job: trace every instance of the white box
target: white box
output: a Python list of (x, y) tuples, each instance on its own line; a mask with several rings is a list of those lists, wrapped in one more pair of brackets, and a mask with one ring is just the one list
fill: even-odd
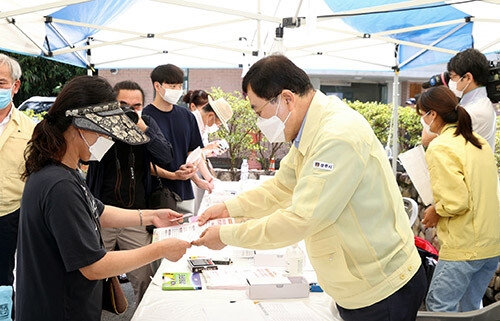
[(254, 266), (280, 267), (284, 268), (285, 267), (285, 263), (284, 254), (271, 253), (267, 253), (257, 252), (254, 257)]
[(249, 299), (275, 299), (298, 298), (304, 298), (309, 296), (309, 284), (307, 280), (301, 276), (296, 277), (288, 277), (291, 283), (289, 284), (271, 284), (249, 285), (247, 292)]

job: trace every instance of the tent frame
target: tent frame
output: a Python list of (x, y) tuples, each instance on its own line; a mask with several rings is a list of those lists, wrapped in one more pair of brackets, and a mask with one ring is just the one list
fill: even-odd
[[(92, 0), (70, 0), (66, 1), (56, 1), (42, 5), (5, 12), (0, 12), (0, 18), (7, 18), (22, 34), (39, 48), (43, 56), (51, 57), (64, 54), (73, 53), (90, 68), (93, 66), (90, 59), (86, 59), (78, 52), (85, 49), (89, 55), (92, 49), (113, 45), (135, 46), (129, 43), (139, 40), (156, 38), (184, 44), (191, 46), (198, 46), (240, 53), (244, 56), (255, 56), (266, 55), (262, 50), (261, 22), (277, 23), (281, 27), (290, 28), (299, 27), (307, 23), (306, 18), (298, 16), (303, 1), (300, 0), (294, 17), (282, 18), (262, 14), (260, 10), (261, 0), (257, 0), (257, 13), (233, 9), (201, 3), (179, 0), (151, 0), (156, 2), (192, 8), (234, 16), (239, 18), (207, 24), (155, 33), (145, 33), (53, 18), (48, 15), (45, 21), (56, 33), (66, 45), (66, 47), (51, 51), (40, 47), (30, 36), (17, 25), (12, 17), (20, 15), (78, 3), (88, 2)], [(346, 35), (345, 38), (300, 46), (290, 47), (289, 50), (304, 51), (304, 56), (315, 55), (322, 55), (374, 65), (394, 70), (393, 84), (393, 130), (392, 155), (396, 160), (398, 155), (397, 136), (398, 129), (397, 110), (399, 103), (399, 70), (429, 50), (455, 55), (458, 51), (440, 47), (437, 45), (468, 24), (475, 21), (500, 23), (500, 19), (486, 19), (471, 17), (460, 18), (447, 21), (391, 30), (369, 34), (318, 25), (316, 28)], [(257, 52), (244, 47), (180, 39), (170, 35), (187, 31), (200, 30), (212, 27), (247, 21), (252, 20), (256, 21)], [(393, 67), (372, 61), (355, 59), (336, 54), (332, 50), (324, 52), (307, 50), (312, 46), (316, 47), (352, 41), (361, 39), (369, 39), (381, 41), (372, 45), (391, 43), (395, 45), (396, 62)], [(90, 28), (129, 35), (133, 36), (124, 39), (109, 41), (98, 41), (91, 38), (81, 41), (77, 44), (70, 43), (59, 30), (55, 27), (54, 23)], [(404, 2), (368, 7), (360, 9), (338, 12), (332, 15), (316, 17), (318, 22), (341, 18), (354, 15), (401, 10), (410, 10), (415, 7), (436, 4), (443, 0), (410, 0)], [(445, 26), (458, 25), (443, 36), (429, 44), (406, 41), (388, 37), (394, 34)], [(128, 60), (134, 58), (168, 53), (187, 56), (204, 60), (221, 61), (204, 57), (184, 54), (181, 49), (167, 51), (144, 47), (139, 47), (152, 52), (141, 55), (113, 60), (118, 61)], [(415, 47), (421, 50), (400, 64), (398, 63), (399, 45)], [(500, 42), (500, 36), (480, 49), (483, 51)], [(464, 0), (446, 1), (447, 5), (464, 3)], [(396, 162), (392, 162), (394, 173), (396, 168)], [(341, 48), (346, 51), (352, 48)]]

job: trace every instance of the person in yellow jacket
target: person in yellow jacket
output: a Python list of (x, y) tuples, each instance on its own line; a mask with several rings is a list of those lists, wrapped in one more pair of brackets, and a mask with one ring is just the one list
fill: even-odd
[(440, 245), (439, 261), (433, 275), (426, 300), (426, 306), (429, 311), (447, 312), (461, 312), (479, 309), (482, 297), (499, 263), (500, 257), (500, 235), (497, 230), (500, 225), (499, 202), (497, 194), (498, 178), (495, 158), (491, 148), (485, 139), (472, 131), (471, 117), (465, 109), (459, 105), (454, 93), (448, 88), (443, 86), (433, 88), (421, 95), (417, 103), (417, 111), (421, 116), (421, 121), (426, 131), (438, 135), (430, 144), (426, 152), (426, 160), (429, 168), (434, 204), (426, 209), (423, 222), (427, 228), (436, 226)]
[(242, 86), (259, 118), (257, 124), (270, 142), (294, 141), (289, 154), (282, 160), (275, 176), (258, 187), (225, 202), (211, 207), (199, 217), (200, 226), (209, 219), (230, 216), (235, 217), (254, 218), (241, 224), (209, 228), (193, 244), (206, 246), (213, 249), (220, 249), (227, 245), (256, 249), (281, 248), (304, 240), (310, 260), (317, 274), (320, 285), (335, 301), (343, 320), (414, 320), (426, 290), (426, 281), (400, 192), (383, 148), (365, 119), (335, 96), (328, 97), (314, 89), (306, 73), (284, 56), (274, 55), (262, 59), (253, 65), (244, 78)]

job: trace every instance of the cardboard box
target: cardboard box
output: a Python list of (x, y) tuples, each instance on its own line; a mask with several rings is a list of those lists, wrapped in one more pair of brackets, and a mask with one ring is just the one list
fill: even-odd
[(254, 285), (250, 284), (248, 288), (247, 292), (249, 299), (276, 299), (299, 298), (304, 298), (309, 296), (309, 283), (304, 277), (300, 276), (298, 277), (287, 277), (292, 282), (289, 284), (262, 284)]

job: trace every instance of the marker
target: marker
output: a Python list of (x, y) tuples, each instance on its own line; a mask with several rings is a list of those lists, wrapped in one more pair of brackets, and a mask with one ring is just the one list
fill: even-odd
[(186, 218), (190, 217), (194, 215), (193, 213), (188, 213), (190, 214), (186, 214), (181, 217), (169, 220), (172, 222), (180, 220)]

